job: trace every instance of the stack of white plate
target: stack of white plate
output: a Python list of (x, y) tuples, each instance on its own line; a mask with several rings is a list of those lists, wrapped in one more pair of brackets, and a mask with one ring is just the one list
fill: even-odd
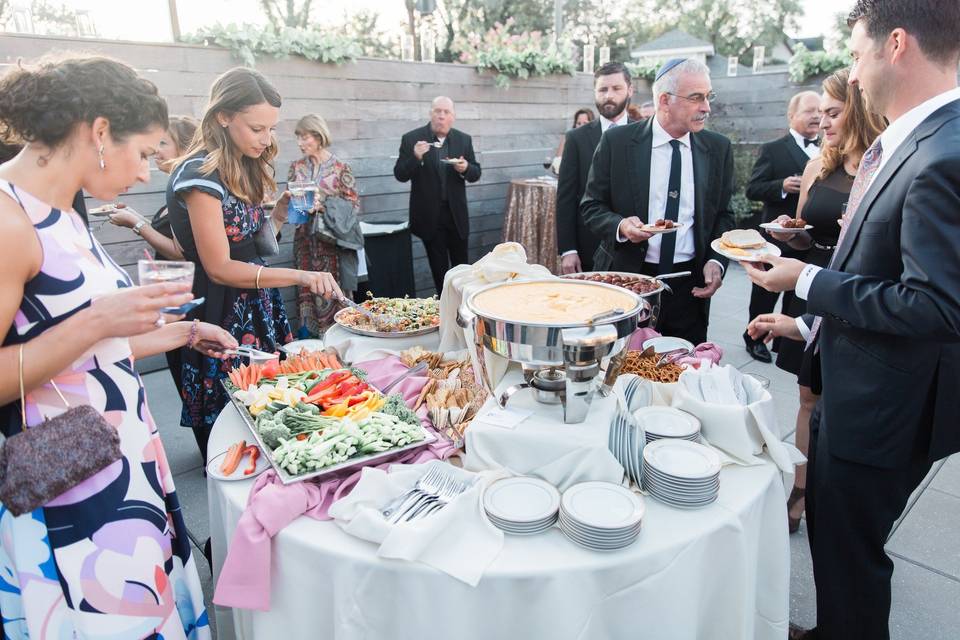
[(701, 422), (693, 415), (672, 407), (660, 406), (651, 406), (639, 409), (633, 413), (634, 417), (641, 422), (644, 428), (646, 444), (661, 439), (670, 438), (687, 440), (693, 442), (700, 442)]
[(619, 485), (605, 482), (584, 482), (571, 487), (564, 492), (561, 501), (559, 520), (559, 527), (574, 543), (586, 548), (601, 551), (621, 549), (633, 543), (638, 537), (645, 508), (641, 497)]
[[(637, 426), (637, 423), (618, 401), (618, 406), (612, 417), (608, 434), (608, 448), (624, 469), (629, 479), (640, 485), (642, 469), (642, 450), (644, 441)], [(624, 389), (624, 397), (628, 407), (643, 406), (649, 405), (651, 393), (651, 383), (635, 376), (626, 385)]]
[(557, 520), (561, 498), (557, 489), (545, 481), (530, 477), (511, 477), (494, 482), (484, 493), (483, 504), (487, 516), (493, 524), (505, 532), (515, 535), (530, 535), (543, 532), (550, 528)]
[(643, 450), (644, 464), (643, 486), (652, 496), (669, 505), (681, 508), (697, 508), (709, 505), (715, 501), (719, 490), (720, 458), (715, 451), (704, 445), (679, 439), (660, 439), (646, 445)]

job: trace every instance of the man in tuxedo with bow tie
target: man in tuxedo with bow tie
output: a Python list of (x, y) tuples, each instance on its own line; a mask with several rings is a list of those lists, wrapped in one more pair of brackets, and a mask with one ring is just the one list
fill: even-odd
[(748, 327), (754, 339), (773, 335), (805, 339), (822, 375), (823, 396), (812, 416), (806, 501), (807, 525), (817, 592), (817, 628), (813, 631), (791, 630), (790, 637), (823, 640), (887, 640), (893, 564), (883, 548), (894, 524), (934, 461), (960, 451), (960, 215), (960, 91), (956, 83), (960, 56), (960, 4), (955, 0), (859, 0), (850, 16), (852, 67), (849, 82), (862, 91), (868, 105), (891, 123), (862, 157), (851, 192), (841, 234), (831, 263), (824, 269), (789, 258), (768, 258), (769, 265), (746, 265), (752, 281), (771, 291), (793, 290), (806, 301), (810, 317), (761, 316)]
[[(662, 296), (657, 327), (662, 334), (687, 339), (695, 345), (706, 341), (710, 299), (720, 287), (727, 260), (711, 248), (710, 243), (735, 225), (729, 204), (733, 189), (733, 154), (729, 138), (704, 129), (714, 98), (708, 68), (697, 60), (677, 58), (666, 62), (657, 73), (652, 89), (657, 112), (649, 120), (609, 129), (602, 136), (592, 162), (580, 211), (588, 228), (602, 241), (594, 257), (594, 269), (642, 273), (650, 276), (688, 270), (691, 275), (670, 280), (673, 294)], [(679, 225), (677, 232), (649, 233), (643, 226), (667, 219)]]
[[(762, 145), (745, 192), (747, 198), (764, 203), (762, 222), (771, 222), (781, 215), (796, 216), (798, 207), (801, 177), (808, 160), (819, 157), (820, 97), (813, 91), (804, 91), (793, 96), (788, 104), (787, 116), (790, 130), (782, 137)], [(748, 321), (762, 314), (770, 314), (774, 309), (780, 294), (769, 292), (757, 286), (752, 286)], [(753, 341), (745, 332), (744, 339), (748, 353), (755, 359), (762, 362), (772, 362), (771, 354), (762, 341)], [(785, 244), (775, 242), (787, 256), (792, 252)], [(788, 306), (792, 293), (784, 293), (784, 309)]]

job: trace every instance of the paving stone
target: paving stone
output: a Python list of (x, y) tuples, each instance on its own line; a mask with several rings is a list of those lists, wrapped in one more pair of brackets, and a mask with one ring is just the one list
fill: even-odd
[(960, 536), (956, 535), (960, 528), (960, 498), (928, 487), (909, 511), (887, 545), (888, 550), (904, 558), (936, 569), (960, 581)]
[(960, 454), (955, 454), (947, 459), (943, 465), (935, 475), (930, 486), (938, 490), (955, 496), (960, 497)]
[(181, 401), (170, 376), (166, 370), (143, 375), (143, 381), (151, 413), (158, 427), (172, 473), (176, 475), (201, 466), (202, 462), (192, 431), (179, 425), (181, 409)]
[[(895, 567), (892, 582), (892, 607), (890, 619), (891, 640), (956, 640), (960, 627), (960, 609), (957, 605), (960, 600), (960, 581), (948, 578), (901, 559), (894, 558)], [(948, 533), (955, 538), (955, 528)]]
[(198, 469), (175, 475), (174, 480), (181, 506), (187, 526), (194, 539), (201, 545), (210, 536), (209, 515), (206, 480), (198, 467)]
[(791, 556), (791, 578), (790, 615), (791, 621), (805, 628), (812, 628), (816, 622), (816, 594), (814, 584), (811, 560), (805, 520), (801, 520), (800, 530), (790, 536)]

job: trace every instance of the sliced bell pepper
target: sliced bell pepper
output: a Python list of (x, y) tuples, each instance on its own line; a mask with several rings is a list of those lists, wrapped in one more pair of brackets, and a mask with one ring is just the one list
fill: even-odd
[(352, 376), (352, 374), (347, 370), (341, 370), (332, 373), (324, 379), (314, 384), (307, 388), (307, 394), (312, 395), (316, 392), (329, 388), (343, 381)]

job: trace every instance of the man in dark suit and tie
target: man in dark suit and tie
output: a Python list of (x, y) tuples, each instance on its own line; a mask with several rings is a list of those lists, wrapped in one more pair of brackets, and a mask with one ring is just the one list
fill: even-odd
[(630, 73), (622, 63), (610, 62), (595, 71), (595, 102), (600, 118), (567, 132), (559, 170), (556, 209), (557, 236), (562, 270), (565, 274), (593, 270), (593, 257), (599, 245), (599, 238), (587, 228), (579, 212), (579, 205), (584, 193), (591, 161), (602, 134), (610, 128), (629, 123), (627, 110), (633, 91)]
[[(653, 275), (690, 270), (691, 276), (671, 280), (673, 295), (663, 295), (657, 329), (663, 334), (684, 338), (696, 344), (706, 341), (710, 299), (721, 285), (726, 259), (711, 249), (710, 242), (735, 226), (729, 203), (733, 189), (733, 158), (730, 140), (721, 135), (703, 129), (714, 97), (707, 67), (694, 59), (672, 59), (662, 66), (652, 87), (657, 111), (651, 119), (604, 132), (594, 157), (580, 211), (588, 228), (602, 240), (594, 259), (594, 269), (623, 271)], [(678, 231), (654, 235), (643, 230), (643, 225), (662, 219), (671, 220), (681, 225)]]
[(479, 181), (482, 169), (476, 160), (470, 136), (454, 128), (455, 110), (451, 98), (440, 96), (432, 101), (429, 124), (404, 134), (394, 169), (395, 178), (402, 182), (412, 181), (409, 209), (410, 231), (422, 240), (425, 247), (437, 294), (442, 292), (444, 277), (451, 266), (468, 263), (469, 216), (466, 196), (465, 183)]
[[(809, 160), (819, 157), (820, 97), (813, 91), (804, 91), (793, 96), (788, 104), (789, 132), (782, 137), (761, 146), (750, 180), (746, 187), (745, 194), (749, 199), (763, 202), (763, 222), (770, 222), (784, 214), (793, 217), (797, 214), (801, 176)], [(751, 293), (748, 320), (773, 311), (779, 297), (779, 293), (769, 292), (754, 284)], [(754, 341), (745, 332), (744, 339), (748, 353), (755, 359), (762, 362), (772, 362), (771, 354), (762, 341)], [(784, 309), (788, 305), (792, 294), (787, 291), (784, 295)], [(792, 252), (785, 244), (776, 243), (788, 256)]]
[(956, 86), (960, 54), (960, 4), (955, 0), (859, 0), (850, 18), (853, 65), (849, 82), (862, 90), (868, 104), (891, 123), (864, 155), (851, 191), (845, 222), (833, 260), (825, 270), (788, 258), (771, 258), (767, 269), (748, 264), (748, 273), (754, 282), (773, 292), (795, 289), (815, 318), (760, 317), (750, 325), (752, 336), (777, 335), (808, 339), (808, 347), (819, 359), (823, 397), (812, 417), (806, 502), (809, 535), (817, 593), (817, 627), (814, 631), (791, 630), (791, 638), (887, 640), (893, 563), (884, 550), (885, 541), (911, 495), (935, 461), (960, 450), (960, 196), (960, 90)]

